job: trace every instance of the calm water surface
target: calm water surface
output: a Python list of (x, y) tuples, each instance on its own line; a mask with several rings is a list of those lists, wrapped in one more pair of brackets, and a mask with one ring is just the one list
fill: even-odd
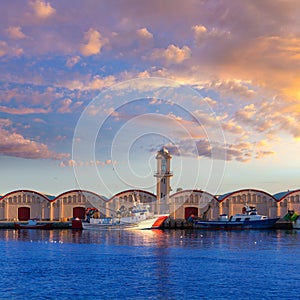
[(300, 231), (234, 231), (230, 232), (196, 231), (121, 231), (117, 230), (101, 231), (83, 231), (61, 230), (40, 231), (36, 230), (0, 230), (0, 266), (1, 270), (0, 291), (0, 299), (175, 299), (299, 299), (300, 261)]

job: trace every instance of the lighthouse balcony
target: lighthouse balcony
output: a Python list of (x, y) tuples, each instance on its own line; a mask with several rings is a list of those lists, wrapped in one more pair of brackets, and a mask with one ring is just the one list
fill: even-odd
[(173, 176), (173, 172), (169, 171), (171, 172), (158, 172), (154, 173), (154, 177), (169, 177)]

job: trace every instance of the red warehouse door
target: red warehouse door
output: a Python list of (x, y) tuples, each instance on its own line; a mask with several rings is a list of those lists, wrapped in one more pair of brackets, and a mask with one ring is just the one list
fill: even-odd
[(30, 208), (28, 207), (19, 207), (18, 210), (18, 220), (21, 221), (26, 221), (30, 219)]

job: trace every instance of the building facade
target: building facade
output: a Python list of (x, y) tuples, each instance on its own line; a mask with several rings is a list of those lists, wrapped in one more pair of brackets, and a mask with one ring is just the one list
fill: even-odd
[[(119, 193), (108, 199), (91, 191), (77, 190), (73, 190), (67, 191), (57, 196), (47, 195), (31, 190), (17, 190), (8, 193), (0, 198), (0, 221), (24, 221), (35, 218), (40, 220), (51, 221), (66, 221), (76, 217), (80, 218), (84, 218), (86, 209), (95, 207), (100, 211), (101, 215), (109, 217), (123, 206), (127, 207), (132, 206), (137, 202), (148, 204), (151, 212), (160, 213), (157, 209), (157, 200), (156, 195), (147, 191), (139, 190), (127, 190)], [(167, 205), (167, 209), (172, 217), (180, 219), (186, 219), (192, 214), (196, 216), (203, 217), (210, 219), (215, 219), (221, 214), (226, 214), (230, 216), (242, 212), (242, 209), (245, 204), (256, 207), (259, 213), (272, 217), (282, 217), (286, 214), (288, 210), (294, 210), (300, 214), (300, 189), (282, 192), (272, 195), (264, 191), (255, 189), (244, 189), (231, 192), (223, 195), (215, 196), (207, 192), (200, 190), (184, 190), (170, 195)]]

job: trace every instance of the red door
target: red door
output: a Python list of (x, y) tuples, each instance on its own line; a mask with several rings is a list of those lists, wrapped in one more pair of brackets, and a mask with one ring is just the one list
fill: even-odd
[(73, 218), (85, 219), (85, 208), (83, 207), (74, 207), (73, 210)]
[(30, 219), (30, 208), (28, 207), (19, 207), (18, 210), (18, 220), (21, 221), (26, 221)]
[(194, 207), (186, 207), (185, 210), (185, 219), (189, 218), (191, 214), (192, 215), (193, 214), (194, 216), (198, 216), (198, 208)]

